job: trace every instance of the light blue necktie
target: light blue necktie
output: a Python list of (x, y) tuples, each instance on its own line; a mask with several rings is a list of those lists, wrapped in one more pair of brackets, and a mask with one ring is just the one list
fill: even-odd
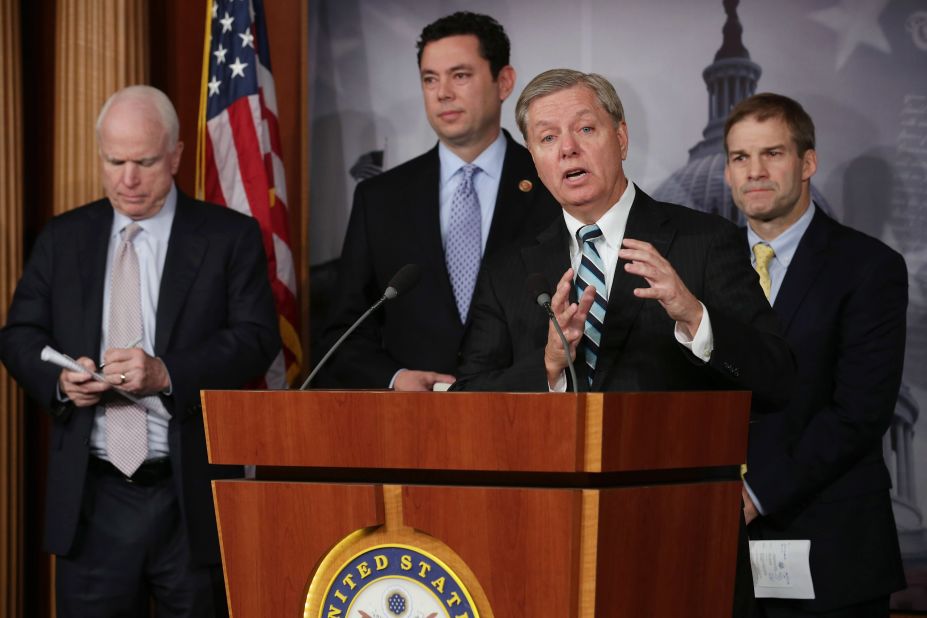
[(582, 251), (582, 256), (576, 279), (577, 297), (581, 297), (585, 289), (590, 285), (594, 286), (596, 291), (595, 298), (586, 320), (582, 340), (585, 362), (588, 367), (588, 381), (590, 385), (593, 381), (604, 322), (607, 303), (605, 296), (605, 270), (603, 261), (594, 244), (594, 240), (602, 236), (602, 232), (597, 225), (591, 224), (578, 229), (577, 235)]
[(482, 247), (481, 234), (481, 211), (479, 201), (473, 183), (473, 176), (481, 170), (476, 165), (468, 164), (461, 168), (462, 177), (452, 198), (450, 217), (445, 250), (446, 262), (460, 318), (462, 323), (466, 321), (480, 265)]

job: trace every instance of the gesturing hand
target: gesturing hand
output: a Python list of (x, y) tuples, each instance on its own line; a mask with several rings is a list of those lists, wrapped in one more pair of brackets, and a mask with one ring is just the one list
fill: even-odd
[(558, 323), (563, 331), (569, 345), (569, 350), (565, 351), (559, 336), (551, 323), (548, 327), (548, 339), (545, 347), (544, 360), (549, 385), (553, 385), (559, 378), (564, 369), (568, 366), (567, 353), (570, 360), (575, 359), (576, 348), (583, 335), (586, 317), (594, 301), (596, 291), (593, 286), (588, 286), (577, 303), (570, 303), (569, 298), (574, 272), (571, 267), (564, 274), (559, 281), (551, 301), (551, 308)]
[(650, 287), (646, 288), (635, 288), (634, 293), (637, 297), (657, 300), (666, 311), (670, 318), (679, 323), (687, 330), (690, 337), (694, 336), (702, 318), (702, 305), (688, 289), (679, 277), (672, 265), (648, 242), (625, 238), (622, 244), (623, 248), (619, 252), (619, 258), (629, 261), (624, 267), (627, 272), (644, 278)]

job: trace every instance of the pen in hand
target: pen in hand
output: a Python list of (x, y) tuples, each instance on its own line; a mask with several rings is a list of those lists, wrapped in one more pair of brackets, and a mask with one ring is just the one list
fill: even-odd
[[(138, 338), (133, 342), (125, 347), (124, 349), (130, 349), (137, 348), (142, 343), (142, 339)], [(105, 366), (107, 362), (103, 361), (99, 364), (98, 368), (101, 372)]]

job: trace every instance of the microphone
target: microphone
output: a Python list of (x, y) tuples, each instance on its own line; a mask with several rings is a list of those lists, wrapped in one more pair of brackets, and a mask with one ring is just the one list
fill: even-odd
[(553, 325), (561, 341), (566, 357), (574, 393), (578, 392), (578, 383), (574, 365), (566, 338), (552, 310), (551, 303), (551, 297), (547, 290), (546, 282), (543, 276), (538, 273), (530, 273), (526, 279), (526, 285), (531, 295), (535, 300), (538, 305), (545, 309), (549, 320)]
[(382, 296), (362, 315), (347, 329), (323, 357), (315, 368), (300, 387), (300, 391), (305, 390), (318, 372), (342, 343), (364, 320), (387, 300), (391, 300), (415, 287), (421, 278), (421, 268), (416, 264), (406, 264), (391, 278)]
[(392, 278), (389, 282), (383, 294), (383, 300), (390, 300), (396, 297), (400, 294), (404, 293), (415, 287), (421, 278), (421, 268), (416, 264), (407, 264), (400, 269)]

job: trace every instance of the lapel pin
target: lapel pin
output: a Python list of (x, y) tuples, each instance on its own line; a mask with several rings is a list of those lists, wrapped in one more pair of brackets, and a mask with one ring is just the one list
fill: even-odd
[(530, 180), (524, 179), (519, 182), (518, 186), (519, 190), (525, 193), (529, 192), (533, 189), (533, 184)]

